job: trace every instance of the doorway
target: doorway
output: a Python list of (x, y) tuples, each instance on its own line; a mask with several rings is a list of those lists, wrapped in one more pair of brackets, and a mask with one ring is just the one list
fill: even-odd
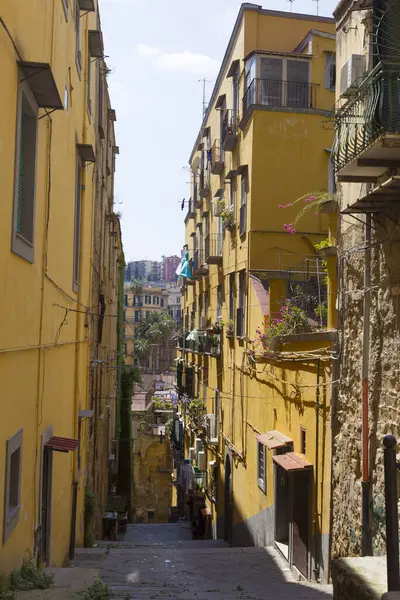
[(293, 542), (292, 559), (293, 563), (307, 579), (309, 575), (309, 545), (310, 523), (310, 470), (304, 470), (292, 473), (293, 503)]
[(41, 513), (40, 517), (41, 527), (41, 548), (40, 553), (42, 562), (46, 565), (50, 565), (50, 551), (51, 529), (52, 480), (52, 472), (53, 454), (52, 450), (44, 446), (42, 453), (42, 474), (41, 497)]
[(225, 460), (225, 470), (224, 493), (224, 538), (227, 543), (231, 544), (232, 540), (233, 507), (232, 480), (232, 474), (231, 459), (228, 453)]
[(289, 490), (289, 477), (287, 472), (280, 466), (276, 464), (275, 491), (275, 543), (277, 547), (286, 559), (289, 560), (289, 540), (290, 518), (289, 501), (290, 497)]

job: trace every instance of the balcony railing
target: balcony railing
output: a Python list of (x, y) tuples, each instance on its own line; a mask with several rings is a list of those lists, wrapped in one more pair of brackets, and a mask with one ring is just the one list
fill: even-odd
[(193, 218), (196, 216), (194, 204), (191, 198), (188, 201), (188, 210), (185, 219), (188, 219)]
[(240, 216), (239, 231), (240, 235), (242, 235), (246, 232), (247, 214), (247, 206), (248, 205), (244, 204), (240, 207)]
[(207, 273), (208, 266), (205, 263), (204, 257), (204, 253), (203, 249), (199, 249), (194, 252), (194, 255), (192, 261), (192, 278), (195, 276), (201, 276)]
[(223, 170), (224, 166), (224, 162), (223, 149), (221, 146), (220, 140), (216, 139), (213, 144), (211, 150), (211, 173), (217, 175), (221, 174)]
[(218, 264), (222, 262), (222, 234), (218, 233), (214, 234), (208, 234), (205, 238), (205, 262), (208, 264)]
[(232, 151), (236, 145), (238, 128), (238, 111), (231, 109), (226, 109), (223, 114), (222, 127), (222, 137), (221, 142), (225, 151)]
[[(383, 134), (400, 134), (400, 65), (392, 65), (385, 70), (380, 64), (366, 77), (354, 94), (335, 114), (335, 140), (333, 152), (336, 173), (366, 150), (369, 146)], [(384, 166), (383, 161), (387, 158), (389, 168), (393, 155), (385, 149), (380, 156), (375, 156), (367, 163), (358, 166), (374, 166), (373, 159), (378, 160), (377, 166)]]
[(293, 109), (311, 109), (316, 108), (316, 97), (318, 84), (277, 80), (255, 78), (251, 83), (247, 89), (243, 99), (243, 114), (253, 105), (259, 105), (275, 107), (283, 107)]
[(200, 182), (199, 196), (202, 198), (207, 198), (210, 196), (211, 192), (210, 173), (210, 169), (206, 168), (208, 169), (202, 168), (200, 172), (199, 178)]

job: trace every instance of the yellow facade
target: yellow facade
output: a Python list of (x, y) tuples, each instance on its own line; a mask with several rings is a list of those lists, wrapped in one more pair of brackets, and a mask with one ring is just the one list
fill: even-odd
[[(91, 285), (95, 187), (93, 158), (99, 126), (97, 92), (100, 74), (96, 59), (95, 43), (89, 50), (89, 30), (99, 39), (98, 3), (43, 0), (34, 4), (22, 0), (12, 3), (2, 2), (0, 26), (0, 62), (3, 80), (0, 102), (1, 216), (0, 276), (2, 281), (0, 373), (5, 409), (0, 426), (1, 455), (0, 468), (0, 521), (2, 525), (0, 552), (0, 569), (5, 572), (20, 566), (27, 549), (47, 564), (62, 566), (68, 557), (70, 543), (82, 544), (84, 529), (83, 511), (86, 480), (86, 462), (88, 419), (79, 421), (79, 411), (88, 409), (88, 381), (92, 295)], [(76, 440), (80, 436), (80, 448), (65, 453), (47, 449), (53, 436)], [(71, 527), (76, 489), (76, 527)], [(107, 129), (108, 114), (103, 125)]]
[[(187, 458), (197, 436), (207, 454), (207, 501), (214, 523), (214, 534), (236, 545), (269, 545), (275, 543), (304, 577), (327, 579), (329, 566), (330, 496), (330, 405), (332, 373), (331, 351), (335, 341), (335, 260), (332, 255), (323, 266), (314, 246), (327, 238), (329, 228), (334, 236), (335, 223), (325, 209), (307, 211), (299, 220), (292, 235), (286, 232), (283, 224), (293, 224), (302, 205), (283, 208), (300, 197), (330, 187), (330, 154), (333, 132), (322, 124), (335, 100), (330, 67), (335, 51), (334, 24), (333, 19), (270, 11), (242, 5), (201, 128), (191, 154), (192, 192), (185, 223), (192, 276), (183, 280), (182, 310), (185, 338), (192, 329), (215, 331), (214, 322), (222, 324), (220, 351), (188, 346), (180, 353), (182, 377), (177, 383), (183, 398), (188, 395), (186, 371), (193, 369), (194, 383), (189, 385), (189, 396), (205, 399), (207, 415), (216, 415), (218, 431), (212, 440), (202, 420), (190, 418), (187, 400), (183, 402), (181, 420), (185, 425), (185, 446), (182, 458)], [(325, 325), (287, 338), (270, 353), (263, 352), (256, 332), (270, 315), (276, 317), (290, 292), (297, 284), (306, 289), (312, 279), (315, 284), (314, 295), (325, 289), (328, 316)], [(276, 464), (276, 455), (289, 451), (300, 457), (301, 469), (292, 473)], [(259, 443), (257, 437), (276, 430), (288, 440), (279, 451)], [(277, 497), (277, 485), (287, 477), (288, 493), (283, 500)], [(294, 525), (303, 548), (301, 557), (295, 547)], [(288, 515), (276, 516), (286, 501)], [(305, 499), (303, 513), (293, 517), (293, 511), (303, 511), (299, 496)], [(264, 461), (265, 475), (260, 479), (260, 459)], [(321, 268), (329, 269), (323, 278), (315, 270)], [(265, 447), (264, 460), (257, 455)], [(221, 136), (226, 148), (221, 154)], [(226, 212), (231, 211), (229, 227)]]

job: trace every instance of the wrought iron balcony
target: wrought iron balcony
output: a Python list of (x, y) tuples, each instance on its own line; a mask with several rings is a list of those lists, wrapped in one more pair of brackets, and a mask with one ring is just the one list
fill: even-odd
[(213, 144), (211, 150), (211, 173), (217, 175), (221, 174), (224, 168), (224, 161), (223, 148), (221, 148), (220, 140), (216, 139)]
[(211, 194), (210, 171), (208, 168), (203, 168), (200, 170), (199, 179), (199, 194), (200, 198), (208, 198)]
[(192, 278), (200, 277), (208, 272), (208, 267), (205, 263), (204, 258), (204, 251), (201, 249), (199, 249), (194, 252), (192, 263)]
[(210, 234), (205, 237), (205, 262), (208, 264), (220, 264), (222, 261), (222, 236), (219, 232), (215, 234)]
[(400, 65), (391, 65), (384, 68), (380, 63), (369, 74), (346, 103), (336, 111), (334, 120), (335, 130), (335, 141), (333, 151), (335, 168), (340, 181), (368, 182), (372, 183), (391, 168), (400, 166), (399, 154), (400, 140)]
[(253, 105), (258, 105), (294, 109), (315, 109), (318, 84), (277, 80), (255, 78), (251, 83), (247, 89), (243, 99), (243, 115)]
[(238, 129), (238, 111), (231, 109), (225, 109), (224, 111), (222, 123), (222, 137), (221, 141), (225, 151), (232, 151), (236, 145)]

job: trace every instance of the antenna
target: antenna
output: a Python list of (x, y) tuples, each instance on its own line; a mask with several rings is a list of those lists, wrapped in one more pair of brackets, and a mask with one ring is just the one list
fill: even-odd
[(319, 0), (314, 0), (312, 1), (316, 2), (316, 8), (317, 6), (316, 13), (317, 17), (319, 14)]
[(203, 83), (203, 91), (202, 110), (202, 120), (203, 118), (205, 113), (207, 109), (207, 104), (205, 98), (206, 87), (206, 83), (213, 83), (209, 80), (207, 80), (204, 78), (197, 81)]
[(294, 0), (285, 0), (288, 1), (290, 4), (290, 12), (292, 12), (293, 8), (293, 4)]

